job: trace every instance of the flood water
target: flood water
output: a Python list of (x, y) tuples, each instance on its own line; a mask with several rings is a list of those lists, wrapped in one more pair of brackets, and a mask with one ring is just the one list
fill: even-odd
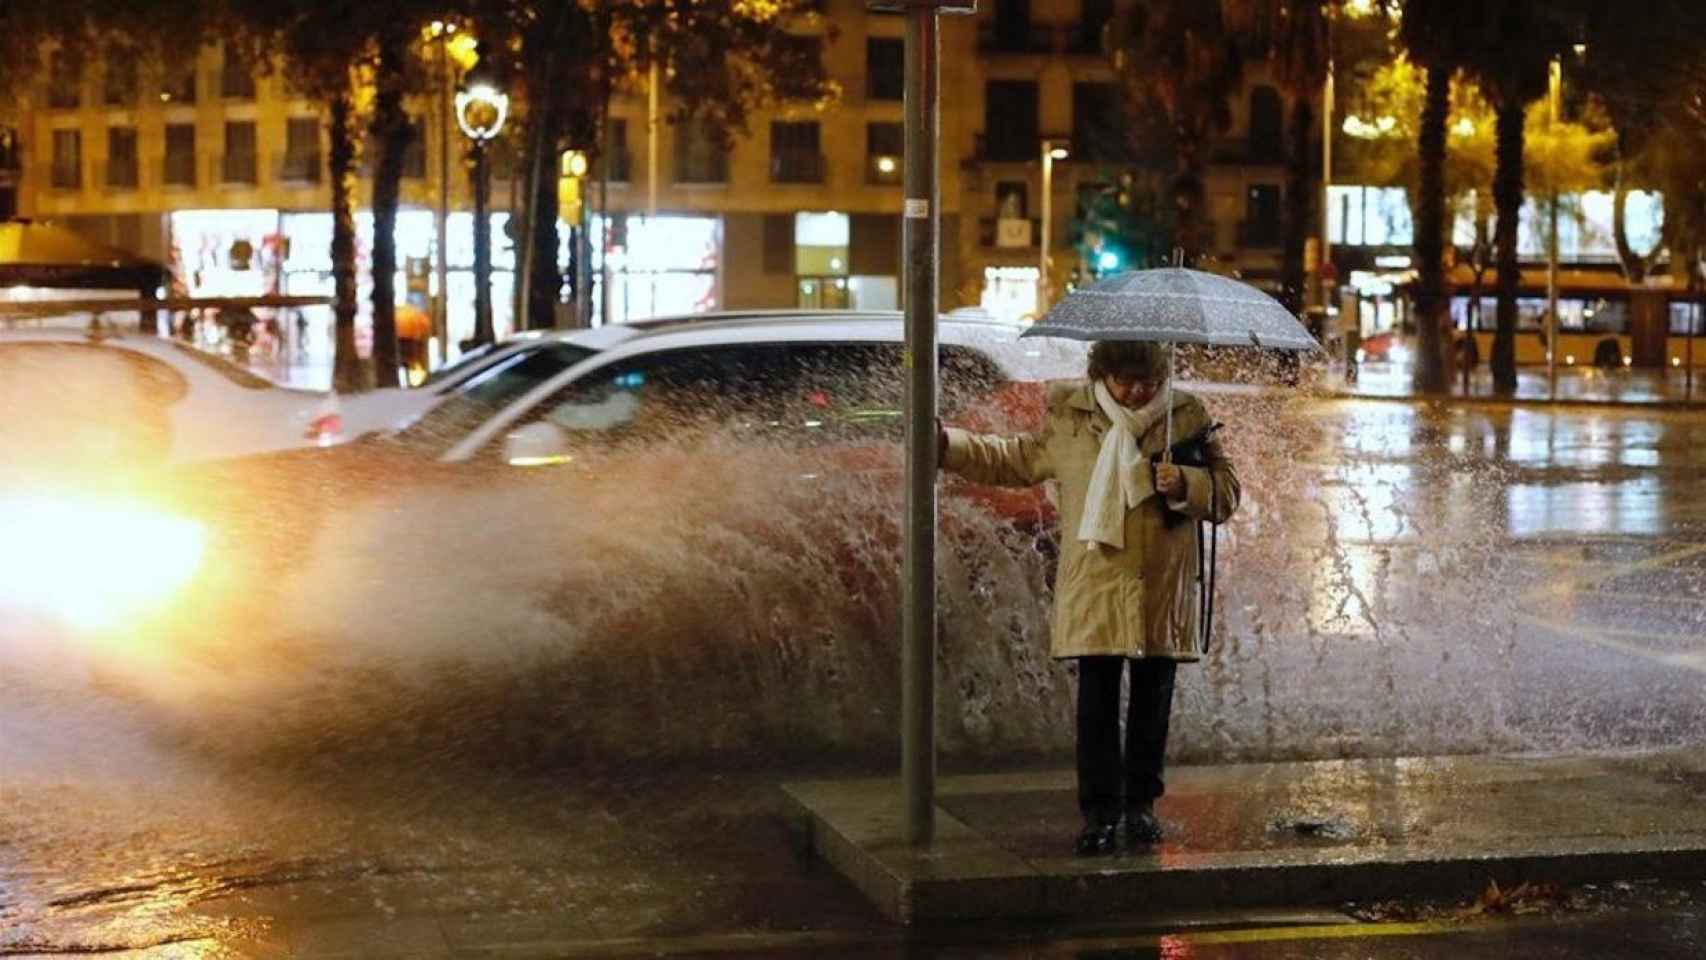
[[(411, 875), (473, 913), (581, 902), (597, 933), (667, 922), (672, 915), (632, 918), (633, 902), (700, 900), (697, 909), (749, 915), (797, 902), (750, 879), (733, 890), (706, 877), (788, 859), (786, 840), (762, 824), (778, 779), (831, 770), (887, 771), (898, 756), (899, 459), (844, 473), (803, 473), (788, 451), (717, 438), (545, 479), (369, 501), (301, 546), (301, 559), (267, 588), (81, 632), (14, 611), (0, 643), (0, 952), (80, 943), (152, 944), (243, 919), (199, 917), (193, 905), (252, 888), (352, 895), (383, 916), (387, 882)], [(1706, 423), (1687, 416), (1487, 407), (1450, 410), (1212, 390), (1207, 395), (1245, 485), (1243, 510), (1220, 534), (1216, 631), (1202, 665), (1181, 672), (1170, 755), (1183, 763), (1679, 745), (1706, 740), (1702, 639), (1706, 634)], [(942, 506), (938, 719), (944, 767), (952, 771), (1070, 763), (1072, 670), (1047, 657), (1048, 560), (1033, 540), (945, 485)], [(637, 886), (626, 902), (611, 893), (612, 874)]]

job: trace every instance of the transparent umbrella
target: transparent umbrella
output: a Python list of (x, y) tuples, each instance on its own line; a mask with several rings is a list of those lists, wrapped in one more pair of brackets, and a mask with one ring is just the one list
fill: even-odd
[[(1117, 340), (1238, 346), (1304, 351), (1320, 349), (1317, 342), (1285, 307), (1269, 295), (1241, 281), (1188, 268), (1170, 267), (1121, 273), (1069, 293), (1022, 336), (1047, 336), (1086, 340)], [(1172, 447), (1172, 348), (1168, 347), (1167, 450)]]

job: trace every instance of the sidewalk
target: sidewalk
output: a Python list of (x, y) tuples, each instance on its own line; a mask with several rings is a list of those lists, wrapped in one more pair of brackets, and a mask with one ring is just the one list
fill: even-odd
[(814, 849), (846, 876), (889, 917), (903, 923), (1074, 915), (1131, 918), (1164, 911), (1212, 907), (1290, 907), (1429, 895), (1472, 896), (1494, 879), (1504, 888), (1527, 881), (1568, 883), (1641, 878), (1706, 879), (1706, 747), (1651, 753), (1600, 754), (1577, 757), (1451, 757), (1186, 767), (1171, 772), (1167, 795), (1156, 805), (1167, 835), (1159, 847), (1100, 858), (1075, 858), (1069, 850), (1079, 823), (1071, 771), (947, 777), (936, 783), (936, 840), (926, 848), (909, 848), (905, 840), (899, 780), (823, 781), (785, 785)]
[[(1552, 393), (1547, 370), (1543, 367), (1519, 367), (1516, 395), (1503, 397), (1494, 392), (1490, 370), (1483, 363), (1472, 373), (1466, 394), (1461, 373), (1453, 374), (1449, 397), (1457, 401), (1503, 403), (1562, 403), (1588, 405), (1644, 406), (1663, 408), (1706, 405), (1706, 370), (1695, 370), (1692, 394), (1686, 373), (1683, 369), (1653, 370), (1620, 369), (1607, 373), (1590, 366), (1567, 366), (1558, 368), (1556, 397)], [(1346, 382), (1342, 370), (1336, 369), (1325, 379), (1328, 390), (1338, 395), (1366, 399), (1414, 399), (1410, 366), (1386, 363), (1364, 363), (1354, 382)]]

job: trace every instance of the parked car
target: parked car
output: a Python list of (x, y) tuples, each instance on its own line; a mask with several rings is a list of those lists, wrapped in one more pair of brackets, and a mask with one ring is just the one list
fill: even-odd
[(178, 341), (106, 329), (59, 328), (0, 331), (0, 408), (7, 412), (0, 429), (7, 465), (27, 470), (59, 466), (101, 469), (172, 465), (314, 445), (321, 441), (314, 423), (328, 408), (329, 396), (318, 392), (280, 387), (214, 355)]

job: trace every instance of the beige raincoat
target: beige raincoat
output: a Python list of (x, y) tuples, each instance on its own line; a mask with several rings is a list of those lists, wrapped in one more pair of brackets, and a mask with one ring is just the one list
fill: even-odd
[[(1199, 659), (1197, 518), (1222, 523), (1238, 509), (1241, 485), (1219, 442), (1209, 442), (1207, 468), (1181, 466), (1186, 488), (1183, 498), (1170, 501), (1192, 519), (1167, 528), (1161, 494), (1156, 494), (1126, 513), (1123, 551), (1102, 546), (1094, 551), (1077, 537), (1086, 493), (1109, 419), (1099, 410), (1089, 381), (1065, 381), (1050, 384), (1045, 425), (1039, 433), (1009, 437), (984, 436), (949, 427), (944, 468), (980, 484), (1024, 487), (1052, 479), (1057, 481), (1061, 548), (1053, 614), (1051, 653), (1056, 659), (1098, 655), (1151, 656), (1190, 661)], [(1175, 442), (1193, 436), (1212, 422), (1201, 402), (1191, 394), (1173, 392), (1173, 435)], [(1158, 454), (1165, 445), (1165, 418), (1159, 418), (1139, 441), (1144, 454)]]

